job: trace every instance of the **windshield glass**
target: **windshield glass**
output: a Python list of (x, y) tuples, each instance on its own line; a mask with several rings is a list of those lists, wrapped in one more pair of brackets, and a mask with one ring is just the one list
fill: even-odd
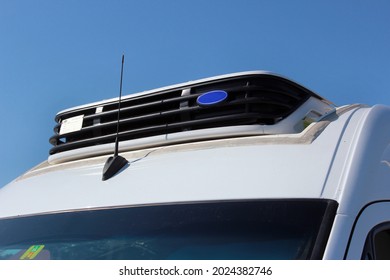
[(322, 257), (323, 247), (317, 245), (326, 243), (337, 205), (335, 201), (321, 200), (269, 200), (253, 201), (244, 201), (216, 202), (145, 206), (70, 212), (4, 219), (0, 220), (0, 259), (147, 259), (306, 259)]

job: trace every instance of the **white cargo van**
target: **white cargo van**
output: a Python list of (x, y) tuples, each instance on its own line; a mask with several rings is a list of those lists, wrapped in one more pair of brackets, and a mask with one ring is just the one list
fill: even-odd
[[(378, 105), (370, 107), (356, 104), (337, 107), (318, 95), (290, 80), (267, 72), (256, 71), (220, 76), (167, 87), (86, 105), (59, 112), (55, 118), (54, 136), (49, 139), (52, 146), (47, 160), (0, 189), (0, 259), (372, 259), (390, 259), (390, 107)], [(107, 173), (106, 162), (114, 153), (116, 138), (119, 143), (119, 156), (125, 160)], [(119, 115), (119, 131), (117, 135), (118, 111)]]

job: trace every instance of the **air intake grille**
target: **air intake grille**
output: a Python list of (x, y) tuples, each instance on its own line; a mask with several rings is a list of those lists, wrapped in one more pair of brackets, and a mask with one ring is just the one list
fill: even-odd
[[(122, 100), (120, 116), (119, 140), (122, 141), (186, 131), (219, 127), (259, 124), (266, 125), (274, 125), (289, 115), (308, 99), (314, 93), (286, 79), (268, 74), (255, 74), (191, 84), (185, 86), (134, 97), (129, 96)], [(53, 146), (49, 153), (52, 154), (94, 145), (113, 143), (116, 137), (116, 131), (118, 102), (112, 102), (89, 107), (68, 111), (58, 114), (55, 119), (57, 123), (54, 129), (55, 135), (50, 138), (50, 142)], [(204, 107), (197, 105), (197, 98), (201, 95), (212, 90), (222, 90), (228, 93), (227, 101), (214, 106)], [(61, 125), (64, 120), (83, 115), (81, 128), (75, 131), (65, 132), (61, 131)]]

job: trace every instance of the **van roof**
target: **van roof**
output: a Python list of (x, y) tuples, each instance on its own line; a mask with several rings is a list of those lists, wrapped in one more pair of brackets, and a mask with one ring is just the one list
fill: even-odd
[[(338, 188), (334, 185), (331, 191), (325, 187), (330, 166), (338, 146), (340, 135), (348, 120), (358, 108), (354, 107), (337, 117), (338, 121), (330, 121), (325, 127), (324, 123), (314, 123), (298, 135), (288, 135), (283, 139), (282, 135), (236, 137), (184, 143), (124, 152), (120, 154), (130, 162), (130, 165), (108, 181), (101, 180), (104, 163), (108, 156), (104, 155), (84, 158), (55, 164), (43, 163), (25, 174), (0, 190), (0, 217), (8, 217), (46, 213), (139, 205), (221, 200), (295, 198), (334, 198)], [(314, 136), (308, 140), (299, 141), (310, 135)], [(315, 135), (322, 130), (320, 136)]]
[[(155, 204), (234, 200), (309, 198), (330, 199), (338, 201), (348, 200), (337, 210), (345, 214), (353, 207), (357, 209), (371, 201), (390, 197), (390, 189), (384, 185), (390, 181), (390, 134), (390, 108), (383, 106), (366, 107), (359, 105), (350, 105), (337, 108), (318, 96), (309, 94), (307, 98), (285, 118), (273, 124), (243, 124), (233, 128), (215, 127), (166, 134), (161, 141), (142, 142), (145, 138), (120, 141), (121, 155), (129, 161), (128, 165), (108, 181), (101, 181), (104, 162), (113, 151), (113, 143), (107, 143), (58, 152), (51, 155), (48, 160), (0, 189), (0, 218), (57, 212)], [(59, 116), (93, 107), (99, 108), (105, 102), (60, 112)], [(152, 92), (135, 96), (152, 96)], [(263, 77), (264, 73), (254, 72), (257, 79), (259, 74)], [(201, 91), (199, 97), (211, 90)], [(116, 105), (114, 100), (106, 105)], [(229, 77), (242, 77), (236, 74)]]

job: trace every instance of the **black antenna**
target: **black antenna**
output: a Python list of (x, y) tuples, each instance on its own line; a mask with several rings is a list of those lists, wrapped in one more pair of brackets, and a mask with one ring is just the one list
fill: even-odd
[(107, 160), (103, 169), (103, 173), (102, 180), (104, 181), (111, 178), (112, 177), (120, 171), (124, 166), (128, 164), (128, 161), (124, 158), (118, 155), (119, 145), (118, 147), (119, 138), (119, 134), (120, 112), (121, 107), (122, 87), (123, 74), (124, 60), (124, 53), (122, 56), (121, 72), (120, 81), (120, 89), (118, 105), (117, 124), (117, 129), (115, 143), (114, 156), (109, 157)]
[(121, 70), (120, 81), (120, 89), (118, 105), (117, 123), (117, 127), (115, 144), (114, 157), (118, 156), (118, 151), (119, 149), (118, 144), (119, 126), (121, 104), (122, 92), (122, 83), (123, 77), (124, 59), (124, 54), (122, 54)]

